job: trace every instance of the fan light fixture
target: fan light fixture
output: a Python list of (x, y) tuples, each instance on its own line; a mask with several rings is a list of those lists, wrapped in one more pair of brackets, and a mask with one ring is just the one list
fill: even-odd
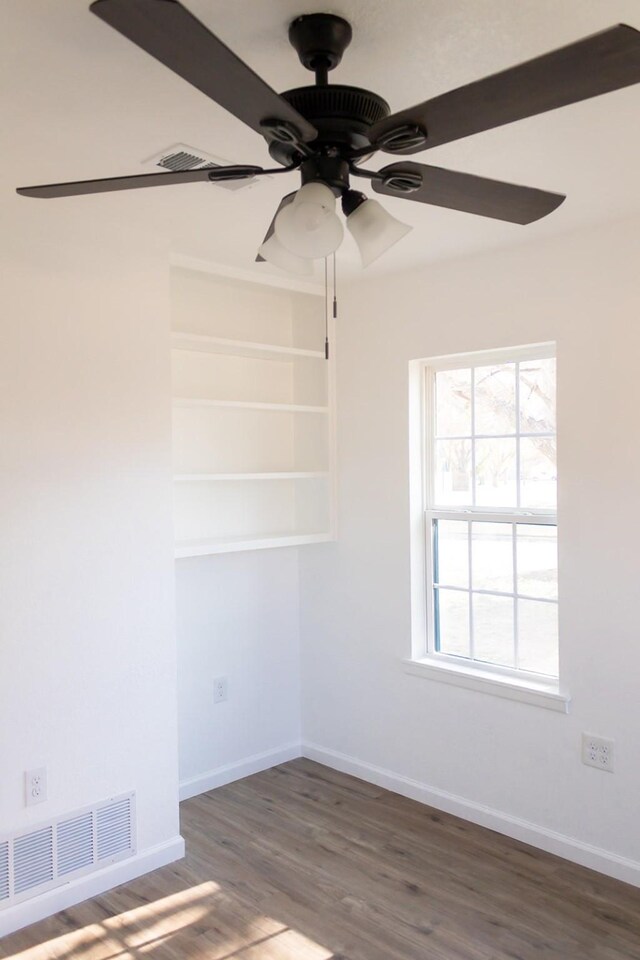
[(342, 196), (342, 207), (347, 219), (347, 227), (355, 240), (360, 253), (363, 267), (367, 267), (411, 231), (412, 227), (396, 219), (378, 202), (368, 198), (360, 192), (349, 190)]
[(335, 211), (335, 196), (330, 187), (320, 182), (310, 182), (303, 185), (297, 192), (292, 202), (278, 213), (274, 223), (275, 235), (282, 246), (297, 258), (316, 259), (325, 257), (336, 250), (341, 244), (343, 237), (343, 227)]
[[(303, 185), (298, 192), (285, 198), (273, 221), (272, 230), (259, 249), (258, 257), (289, 272), (305, 275), (313, 274), (311, 260), (324, 258), (335, 251), (343, 240), (343, 228), (335, 212), (335, 197), (330, 185), (314, 180)], [(359, 250), (363, 267), (367, 267), (407, 234), (412, 228), (391, 215), (376, 201), (355, 190), (345, 189), (342, 194), (342, 210), (347, 220), (347, 227), (354, 238)]]
[(258, 255), (264, 260), (286, 271), (302, 275), (312, 275), (313, 269), (311, 260), (305, 259), (290, 252), (280, 241), (274, 232), (270, 237), (267, 238), (259, 248)]

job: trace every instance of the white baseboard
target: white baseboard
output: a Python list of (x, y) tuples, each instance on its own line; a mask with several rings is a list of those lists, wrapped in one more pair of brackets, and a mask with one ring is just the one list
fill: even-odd
[(196, 777), (180, 782), (179, 793), (179, 799), (182, 801), (253, 774), (258, 773), (277, 765), (297, 758), (301, 756), (300, 742), (296, 742), (244, 758), (229, 764), (221, 766)]
[(409, 798), (449, 813), (606, 875), (633, 885), (640, 888), (640, 862), (629, 859), (479, 803), (447, 792), (336, 751), (308, 742), (302, 742), (302, 756)]
[(184, 857), (185, 853), (185, 845), (182, 836), (177, 836), (168, 841), (143, 851), (131, 858), (102, 869), (90, 875), (79, 878), (63, 886), (55, 888), (0, 912), (0, 938), (15, 931), (83, 901), (101, 894), (119, 885)]

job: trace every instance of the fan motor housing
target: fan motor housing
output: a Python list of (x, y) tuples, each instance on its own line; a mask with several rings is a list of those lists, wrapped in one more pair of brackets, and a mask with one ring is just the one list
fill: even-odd
[[(337, 148), (340, 154), (349, 157), (352, 153), (361, 151), (371, 145), (368, 135), (370, 126), (389, 115), (390, 109), (388, 103), (380, 96), (370, 91), (355, 87), (334, 84), (299, 87), (281, 94), (301, 115), (316, 127), (320, 136), (308, 146), (319, 152), (328, 147)], [(297, 153), (295, 144), (272, 141), (269, 145), (269, 153), (277, 162), (287, 165), (291, 163)]]

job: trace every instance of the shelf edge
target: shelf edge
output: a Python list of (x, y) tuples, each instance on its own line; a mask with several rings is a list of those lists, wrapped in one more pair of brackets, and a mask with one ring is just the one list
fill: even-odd
[(299, 358), (325, 359), (324, 352), (320, 351), (275, 344), (228, 339), (209, 335), (172, 331), (171, 335), (172, 349), (188, 352), (201, 352), (214, 354), (245, 357), (252, 356), (259, 358), (261, 354), (274, 354), (281, 358)]
[(275, 536), (260, 538), (252, 538), (248, 536), (246, 540), (234, 541), (177, 541), (175, 549), (175, 558), (179, 559), (233, 552), (238, 552), (328, 542), (334, 539), (331, 533), (325, 533)]
[(173, 478), (174, 482), (199, 482), (255, 480), (269, 480), (322, 479), (329, 476), (328, 471), (303, 471), (279, 472), (216, 473), (205, 473), (175, 474)]
[(290, 413), (319, 413), (324, 414), (328, 413), (329, 408), (325, 406), (303, 405), (297, 404), (242, 401), (218, 400), (203, 398), (175, 397), (173, 401), (173, 407), (214, 407), (234, 409), (251, 409)]

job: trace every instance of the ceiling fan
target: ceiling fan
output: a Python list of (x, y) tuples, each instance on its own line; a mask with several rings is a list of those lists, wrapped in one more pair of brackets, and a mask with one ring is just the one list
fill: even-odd
[(365, 267), (411, 229), (350, 185), (351, 176), (370, 180), (374, 192), (520, 224), (528, 224), (554, 211), (565, 196), (405, 160), (370, 171), (359, 165), (377, 151), (404, 156), (640, 82), (640, 32), (626, 25), (619, 25), (394, 114), (379, 94), (349, 86), (328, 84), (328, 73), (338, 65), (352, 37), (351, 25), (339, 16), (321, 13), (299, 16), (289, 26), (289, 39), (304, 66), (315, 73), (315, 84), (277, 94), (177, 0), (95, 0), (89, 7), (94, 14), (262, 135), (277, 166), (268, 170), (256, 165), (236, 165), (18, 188), (19, 195), (48, 198), (204, 181), (230, 180), (300, 171), (302, 187), (282, 198), (257, 257), (298, 273), (311, 272), (313, 259), (324, 258), (337, 249), (343, 239), (343, 226), (334, 209), (339, 196), (348, 228), (358, 244)]

